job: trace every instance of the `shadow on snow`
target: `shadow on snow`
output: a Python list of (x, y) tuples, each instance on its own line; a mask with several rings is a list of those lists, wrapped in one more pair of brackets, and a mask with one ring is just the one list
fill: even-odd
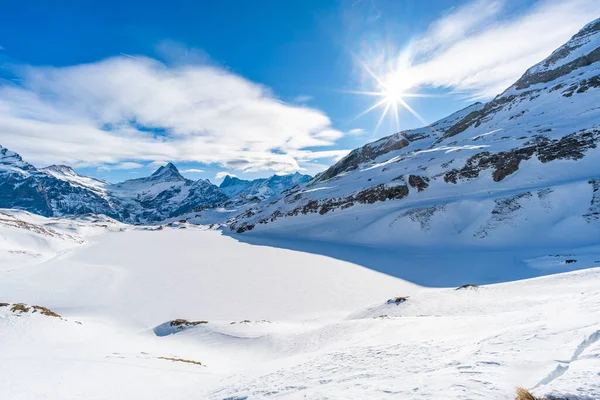
[(535, 269), (526, 264), (524, 260), (556, 253), (556, 250), (519, 248), (503, 250), (495, 249), (477, 249), (442, 247), (436, 247), (433, 251), (425, 247), (416, 247), (400, 246), (396, 249), (372, 247), (360, 245), (301, 239), (292, 239), (246, 233), (238, 234), (225, 229), (221, 233), (240, 242), (252, 245), (273, 247), (321, 255), (348, 262), (423, 286), (432, 287), (456, 287), (466, 283), (487, 284), (506, 282), (570, 271), (587, 267), (583, 265), (577, 267), (570, 265), (563, 268)]

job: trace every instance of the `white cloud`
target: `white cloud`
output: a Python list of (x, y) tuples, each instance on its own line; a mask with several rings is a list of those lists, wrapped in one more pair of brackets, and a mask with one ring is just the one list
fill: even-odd
[(167, 161), (161, 160), (155, 160), (146, 165), (147, 168), (157, 169), (161, 167), (161, 166), (165, 166), (169, 163)]
[(294, 103), (300, 103), (300, 104), (309, 102), (310, 101), (314, 98), (313, 97), (308, 95), (298, 95), (300, 96), (296, 96), (293, 100)]
[(19, 152), (34, 164), (63, 163), (79, 166), (113, 165), (129, 160), (149, 161), (162, 160), (216, 164), (232, 170), (250, 171), (293, 172), (301, 168), (293, 153), (309, 147), (331, 146), (343, 134), (333, 128), (327, 115), (317, 109), (284, 103), (273, 96), (269, 89), (219, 68), (205, 65), (179, 65), (170, 67), (155, 60), (137, 56), (113, 58), (90, 64), (59, 68), (27, 67), (16, 71), (23, 80), (21, 86), (0, 86), (0, 130), (3, 134), (2, 144)]
[(117, 170), (127, 170), (140, 168), (144, 167), (144, 165), (136, 162), (123, 162), (121, 163), (116, 165), (112, 167), (112, 169)]
[(542, 60), (590, 21), (600, 16), (600, 3), (596, 0), (552, 0), (540, 1), (527, 10), (509, 18), (504, 18), (504, 2), (489, 0), (477, 0), (461, 7), (432, 24), (423, 36), (414, 40), (399, 56), (397, 80), (404, 86), (413, 88), (422, 86), (447, 87), (459, 92), (466, 92), (472, 97), (488, 98), (501, 92), (513, 83), (531, 66)]
[(305, 162), (314, 160), (325, 159), (329, 158), (336, 162), (347, 155), (351, 150), (343, 149), (341, 150), (312, 151), (306, 151), (302, 150), (294, 151), (292, 154), (295, 158), (301, 162)]
[(201, 169), (197, 169), (192, 168), (188, 169), (180, 170), (181, 173), (201, 173), (205, 172), (205, 171)]
[(123, 162), (121, 163), (109, 165), (102, 165), (96, 169), (100, 172), (107, 172), (113, 170), (127, 170), (136, 169), (144, 167), (144, 165), (136, 162)]
[(348, 131), (347, 134), (353, 136), (357, 136), (365, 134), (367, 132), (365, 129), (359, 128), (355, 128)]
[(227, 176), (233, 177), (237, 177), (236, 175), (228, 172), (222, 171), (216, 173), (215, 178), (217, 180), (225, 178)]

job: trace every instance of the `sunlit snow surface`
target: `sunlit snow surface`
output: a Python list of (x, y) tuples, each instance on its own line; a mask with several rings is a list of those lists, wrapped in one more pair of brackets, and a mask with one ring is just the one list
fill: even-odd
[[(416, 399), (512, 399), (515, 386), (525, 386), (537, 394), (577, 395), (582, 399), (600, 398), (600, 269), (595, 268), (517, 281), (482, 286), (477, 289), (454, 290), (457, 284), (507, 281), (599, 265), (600, 249), (594, 247), (557, 251), (540, 248), (502, 252), (481, 250), (473, 253), (468, 267), (468, 252), (443, 250), (427, 254), (410, 248), (384, 249), (295, 241), (297, 250), (282, 239), (225, 235), (205, 227), (175, 222), (169, 226), (133, 227), (89, 216), (83, 219), (49, 219), (5, 210), (2, 219), (14, 221), (0, 226), (2, 236), (0, 280), (0, 302), (46, 305), (64, 318), (10, 312), (10, 306), (0, 307), (0, 399), (154, 399), (177, 398), (212, 399), (298, 398), (321, 399), (405, 398)], [(167, 322), (177, 318), (208, 322), (178, 329)], [(8, 252), (22, 247), (46, 255), (34, 263), (28, 255)], [(410, 296), (406, 302), (386, 302), (398, 296)], [(50, 228), (60, 236), (48, 236)]]

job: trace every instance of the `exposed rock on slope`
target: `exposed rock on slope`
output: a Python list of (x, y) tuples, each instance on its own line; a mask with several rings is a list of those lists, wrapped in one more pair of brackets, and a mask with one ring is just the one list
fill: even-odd
[[(467, 230), (470, 238), (490, 238), (510, 224), (511, 219), (501, 217), (512, 215), (542, 224), (548, 221), (582, 224), (582, 230), (591, 229), (588, 225), (594, 221), (596, 191), (593, 195), (587, 182), (600, 176), (598, 141), (600, 136), (600, 20), (596, 20), (585, 27), (568, 42), (543, 61), (529, 69), (515, 84), (486, 104), (476, 104), (424, 128), (395, 134), (359, 148), (304, 186), (283, 194), (277, 202), (250, 210), (233, 221), (231, 229), (250, 226), (265, 230), (286, 226), (312, 226), (304, 233), (313, 235), (320, 230), (330, 236), (358, 234), (360, 229), (378, 229), (390, 233), (403, 217), (418, 218), (420, 225), (435, 234), (432, 224), (439, 216), (454, 221), (463, 236)], [(371, 196), (369, 201), (356, 201), (365, 193), (376, 193), (391, 186), (406, 187), (402, 196)], [(567, 187), (572, 187), (572, 198), (568, 211), (562, 199)], [(523, 205), (516, 209), (500, 206), (514, 196), (514, 203)], [(459, 205), (475, 201), (486, 206), (465, 208)], [(301, 215), (318, 212), (321, 216), (311, 218)], [(379, 225), (388, 220), (397, 221), (384, 227)], [(535, 219), (540, 215), (547, 219)]]
[(337, 163), (321, 174), (316, 176), (313, 183), (323, 182), (343, 173), (357, 169), (360, 165), (372, 161), (381, 156), (397, 150), (401, 150), (411, 145), (411, 143), (425, 143), (429, 144), (427, 139), (434, 137), (454, 126), (453, 124), (460, 120), (465, 116), (478, 111), (483, 105), (480, 103), (476, 103), (443, 119), (427, 127), (398, 133), (381, 139), (375, 142), (367, 144), (360, 148), (353, 151)]

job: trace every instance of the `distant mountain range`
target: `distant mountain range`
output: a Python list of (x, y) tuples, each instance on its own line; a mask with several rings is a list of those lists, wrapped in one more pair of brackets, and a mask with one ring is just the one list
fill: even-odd
[(600, 77), (600, 19), (589, 24), (543, 61), (532, 67), (514, 84), (488, 103), (476, 103), (427, 127), (397, 133), (357, 149), (306, 184), (287, 192), (275, 201), (249, 209), (233, 221), (230, 228), (241, 233), (250, 230), (272, 231), (293, 229), (296, 235), (345, 239), (366, 242), (395, 244), (399, 242), (426, 243), (436, 242), (485, 240), (493, 241), (549, 239), (589, 241), (600, 236)]
[(252, 180), (242, 180), (238, 178), (227, 175), (219, 187), (223, 192), (232, 198), (263, 200), (279, 194), (294, 186), (308, 182), (312, 177), (308, 175), (303, 175), (299, 173), (289, 175), (274, 175), (268, 178)]
[(195, 181), (184, 178), (172, 163), (160, 167), (149, 177), (129, 180), (114, 184), (77, 174), (72, 168), (64, 165), (55, 165), (38, 169), (25, 161), (16, 153), (0, 146), (0, 208), (12, 208), (21, 209), (46, 216), (60, 216), (92, 213), (103, 214), (124, 222), (133, 223), (155, 222), (205, 208), (211, 208), (223, 204), (232, 198), (238, 203), (255, 198), (266, 199), (310, 178), (304, 175), (273, 176), (269, 178), (252, 181), (244, 181), (233, 177), (236, 181), (222, 190), (208, 180)]

